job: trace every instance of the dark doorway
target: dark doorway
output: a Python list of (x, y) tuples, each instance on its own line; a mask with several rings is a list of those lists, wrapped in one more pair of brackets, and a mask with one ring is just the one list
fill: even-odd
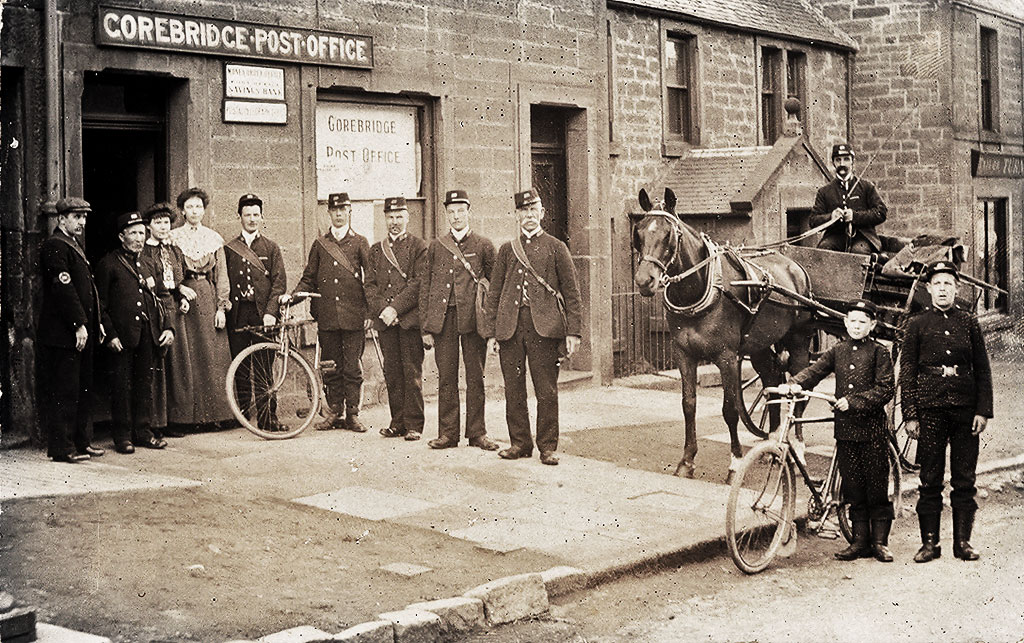
[[(808, 231), (811, 227), (809, 222), (811, 214), (811, 210), (807, 209), (786, 209), (786, 238), (791, 238)], [(813, 245), (814, 238), (799, 241), (796, 245), (801, 245), (808, 246)]]
[(167, 121), (169, 88), (164, 80), (147, 76), (95, 73), (86, 75), (82, 100), (82, 157), (84, 197), (92, 205), (93, 211), (86, 228), (86, 247), (90, 260), (96, 260), (118, 244), (116, 233), (116, 220), (119, 215), (132, 210), (141, 210), (156, 201), (167, 199)]
[(567, 118), (566, 111), (559, 108), (543, 106), (531, 106), (532, 185), (540, 194), (545, 210), (545, 217), (542, 221), (542, 228), (548, 233), (569, 244), (568, 223), (568, 201), (566, 147), (566, 129)]

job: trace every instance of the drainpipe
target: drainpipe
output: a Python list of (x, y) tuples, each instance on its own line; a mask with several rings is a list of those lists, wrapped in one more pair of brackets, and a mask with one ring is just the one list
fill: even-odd
[[(59, 17), (57, 9), (57, 0), (45, 0), (43, 11), (44, 35), (44, 63), (46, 114), (46, 163), (45, 178), (48, 203), (55, 203), (60, 195), (62, 179), (62, 144), (63, 126), (61, 116)], [(51, 230), (55, 221), (48, 223)], [(43, 210), (56, 211), (50, 207)]]

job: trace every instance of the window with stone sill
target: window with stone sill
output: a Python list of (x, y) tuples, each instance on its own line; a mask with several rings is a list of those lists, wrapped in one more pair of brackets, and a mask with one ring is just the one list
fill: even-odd
[(998, 43), (997, 32), (993, 29), (981, 27), (979, 34), (979, 71), (980, 117), (982, 131), (998, 132)]
[(786, 114), (783, 108), (783, 104), (786, 98), (797, 98), (800, 102), (801, 108), (799, 116), (807, 132), (807, 102), (805, 73), (806, 65), (806, 53), (798, 50), (789, 50), (774, 46), (762, 46), (760, 61), (760, 120), (762, 144), (771, 145), (782, 135)]
[(695, 68), (696, 36), (669, 32), (665, 41), (663, 69), (664, 127), (666, 142), (697, 143), (694, 88)]

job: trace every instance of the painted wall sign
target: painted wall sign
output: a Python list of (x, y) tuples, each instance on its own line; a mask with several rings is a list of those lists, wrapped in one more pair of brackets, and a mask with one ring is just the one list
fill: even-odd
[(267, 67), (226, 63), (224, 67), (225, 89), (225, 99), (268, 100), (281, 101), (285, 100), (284, 77), (284, 69), (279, 67)]
[(983, 152), (976, 150), (972, 150), (972, 162), (973, 176), (980, 177), (1007, 178), (1024, 178), (1024, 156)]
[(264, 124), (287, 124), (287, 104), (282, 102), (277, 103), (234, 100), (224, 100), (224, 122)]
[(409, 197), (417, 195), (416, 107), (407, 106), (319, 101), (316, 110), (316, 158), (318, 199), (323, 200), (332, 192), (347, 192), (353, 200), (378, 199), (388, 196), (403, 195)]
[(372, 37), (365, 36), (259, 24), (234, 20), (187, 16), (128, 8), (98, 6), (95, 30), (95, 42), (100, 45), (166, 50), (209, 55), (220, 55), (342, 67), (373, 68)]

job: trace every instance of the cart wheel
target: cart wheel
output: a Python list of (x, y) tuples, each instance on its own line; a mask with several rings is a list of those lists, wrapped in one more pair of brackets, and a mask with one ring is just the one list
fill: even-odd
[[(901, 405), (902, 391), (897, 389), (888, 414), (890, 442), (898, 456), (900, 465), (907, 473), (919, 471), (921, 466), (917, 463), (917, 439), (909, 435), (906, 430)], [(897, 354), (894, 357), (894, 376), (898, 383), (899, 369), (898, 351), (893, 351)]]
[(738, 363), (739, 395), (737, 399), (738, 413), (742, 422), (751, 433), (760, 438), (767, 438), (771, 430), (779, 425), (779, 405), (766, 405), (769, 396), (764, 393), (764, 386), (759, 376), (751, 369), (747, 369), (749, 376), (744, 376), (744, 362), (749, 363), (748, 359), (740, 356)]

